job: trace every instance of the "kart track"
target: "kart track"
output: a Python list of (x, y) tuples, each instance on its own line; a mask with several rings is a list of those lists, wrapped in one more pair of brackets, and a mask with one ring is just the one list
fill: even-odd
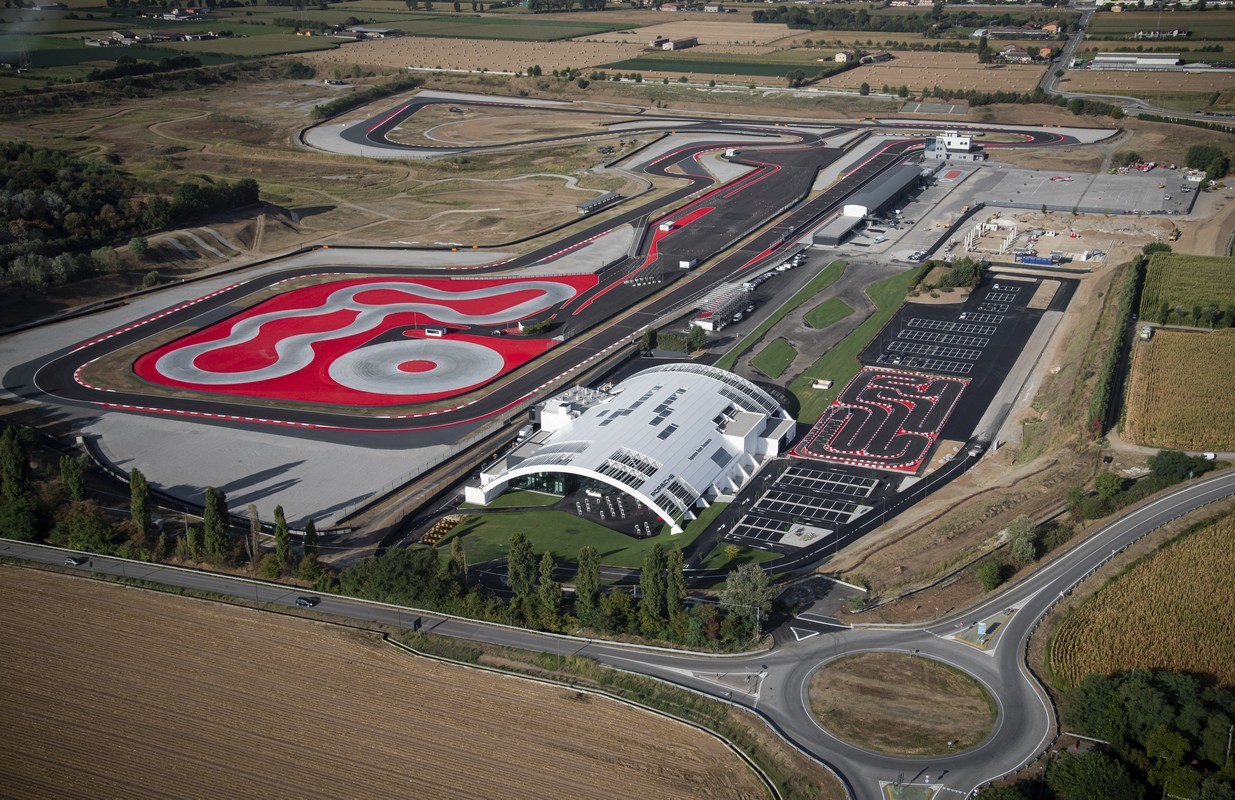
[[(629, 201), (631, 208), (512, 259), (466, 268), (467, 278), (489, 278), (483, 285), (462, 279), (464, 269), (418, 269), (332, 265), (327, 251), (316, 251), (321, 268), (269, 272), (127, 324), (78, 345), (22, 363), (4, 375), (5, 387), (26, 399), (51, 404), (181, 416), (236, 427), (268, 425), (349, 436), (365, 431), (406, 432), (441, 442), (454, 440), (483, 422), (559, 385), (562, 378), (631, 342), (648, 322), (674, 310), (683, 310), (709, 288), (759, 270), (839, 208), (845, 198), (923, 146), (913, 135), (873, 144), (863, 135), (842, 149), (827, 145), (826, 137), (860, 128), (887, 133), (894, 124), (797, 128), (781, 123), (701, 117), (642, 117), (614, 113), (624, 136), (642, 132), (666, 136), (664, 146), (646, 157), (628, 156), (624, 169), (677, 181), (681, 187), (655, 200)], [(628, 255), (593, 274), (526, 281), (521, 290), (510, 276), (529, 266), (543, 266), (624, 225), (635, 225), (638, 242)], [(412, 147), (388, 141), (385, 133), (431, 104), (492, 106), (495, 101), (436, 98), (426, 92), (419, 98), (344, 129), (334, 144), (341, 153), (359, 142), (412, 158), (461, 148)], [(155, 337), (162, 338), (125, 363), (148, 389), (106, 384), (86, 368)], [(748, 172), (720, 184), (698, 163), (701, 155), (733, 147)], [(870, 153), (830, 187), (810, 197), (817, 171), (854, 151)], [(532, 314), (553, 322), (542, 338), (493, 336)], [(1021, 141), (1000, 146), (1031, 146), (1076, 143), (1076, 138), (1059, 132), (1024, 128)], [(364, 443), (393, 448), (429, 440), (394, 436)], [(687, 257), (708, 263), (695, 270), (678, 270), (677, 260)], [(587, 136), (569, 136), (503, 145), (551, 144)], [(541, 103), (544, 113), (577, 113), (568, 108)], [(674, 135), (688, 132), (696, 140), (674, 147)], [(931, 129), (929, 124), (913, 123), (912, 134)], [(445, 328), (443, 336), (425, 335), (429, 327)], [(336, 281), (321, 284), (325, 271)], [(299, 288), (279, 288), (295, 280)]]
[(849, 383), (797, 446), (791, 450), (791, 455), (864, 467), (911, 473), (917, 472), (955, 407), (969, 381), (961, 379), (864, 367)]

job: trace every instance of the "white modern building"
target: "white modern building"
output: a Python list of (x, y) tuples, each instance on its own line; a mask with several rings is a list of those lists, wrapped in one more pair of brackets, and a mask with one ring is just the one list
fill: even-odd
[(957, 131), (945, 131), (943, 135), (927, 139), (923, 159), (928, 160), (942, 160), (962, 162), (979, 162), (984, 160), (986, 155), (981, 146), (974, 142), (971, 136)]
[(486, 505), (513, 485), (563, 493), (594, 488), (622, 491), (657, 514), (676, 533), (712, 501), (731, 499), (765, 462), (786, 450), (797, 428), (794, 420), (775, 399), (749, 381), (719, 368), (689, 363), (674, 363), (643, 370), (606, 391), (573, 390), (542, 403), (537, 410), (541, 429), (499, 461), (481, 470), (478, 483), (465, 487), (465, 501)]

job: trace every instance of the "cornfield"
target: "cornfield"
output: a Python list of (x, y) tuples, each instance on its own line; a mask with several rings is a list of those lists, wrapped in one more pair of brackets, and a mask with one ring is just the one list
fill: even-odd
[(1227, 257), (1207, 257), (1174, 253), (1155, 253), (1149, 261), (1141, 300), (1140, 317), (1146, 320), (1158, 320), (1163, 302), (1173, 309), (1179, 307), (1190, 313), (1194, 307), (1225, 307), (1235, 305), (1235, 259)]
[(1230, 609), (1235, 606), (1235, 582), (1230, 579), (1235, 567), (1235, 514), (1230, 514), (1159, 551), (1110, 584), (1065, 620), (1053, 640), (1051, 655), (1053, 671), (1065, 684), (1076, 685), (1089, 673), (1111, 674), (1135, 668), (1156, 668), (1210, 674), (1225, 686), (1235, 686), (1235, 628), (1230, 623)]
[(1136, 444), (1192, 450), (1235, 450), (1235, 394), (1227, 365), (1235, 363), (1235, 330), (1226, 329), (1207, 333), (1157, 330), (1150, 342), (1136, 342), (1123, 436)]

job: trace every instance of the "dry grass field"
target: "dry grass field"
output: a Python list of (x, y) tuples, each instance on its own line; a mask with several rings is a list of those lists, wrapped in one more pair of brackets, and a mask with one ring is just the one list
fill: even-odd
[(811, 711), (824, 727), (846, 741), (879, 752), (906, 755), (934, 755), (949, 752), (948, 741), (953, 741), (953, 753), (978, 745), (987, 737), (995, 721), (995, 704), (988, 692), (969, 676), (933, 660), (900, 653), (863, 653), (833, 661), (810, 676), (809, 697)]
[(1163, 669), (1212, 675), (1223, 685), (1235, 687), (1235, 627), (1230, 626), (1230, 610), (1235, 601), (1235, 583), (1229, 578), (1235, 569), (1235, 515), (1231, 515), (1168, 546), (1132, 568), (1071, 614), (1060, 627), (1051, 642), (1051, 665), (1056, 677), (1073, 686), (1089, 673), (1110, 674), (1132, 669)]
[(1061, 91), (1071, 91), (1101, 93), (1145, 92), (1158, 93), (1204, 93), (1229, 89), (1235, 81), (1235, 76), (1230, 73), (1178, 72), (1141, 72), (1106, 70), (1068, 70), (1059, 83)]
[(1235, 363), (1235, 330), (1227, 329), (1210, 333), (1158, 330), (1149, 342), (1136, 342), (1123, 436), (1127, 441), (1142, 445), (1190, 450), (1235, 451), (1235, 408), (1230, 373), (1225, 366)]
[(424, 107), (401, 124), (387, 136), (394, 141), (412, 144), (444, 145), (485, 145), (537, 138), (583, 134), (606, 134), (609, 125), (634, 119), (609, 115), (593, 115), (577, 113), (548, 114), (540, 110), (458, 105), (459, 111), (452, 111), (445, 104)]
[(643, 50), (646, 42), (635, 44), (573, 41), (541, 42), (497, 41), (490, 40), (403, 37), (358, 42), (336, 50), (305, 54), (299, 58), (322, 68), (358, 63), (378, 67), (401, 69), (409, 67), (515, 72), (522, 71), (533, 65), (539, 65), (544, 72), (569, 68), (583, 68), (633, 57)]
[(893, 60), (859, 67), (820, 81), (818, 85), (835, 88), (858, 88), (864, 81), (875, 89), (885, 85), (893, 88), (905, 85), (915, 94), (935, 86), (945, 89), (981, 88), (986, 91), (1031, 91), (1042, 74), (1043, 67), (1026, 65), (995, 66), (979, 64), (976, 54), (898, 51)]
[(764, 798), (767, 794), (756, 776), (719, 741), (680, 724), (615, 702), (518, 679), (438, 663), (401, 654), (369, 635), (276, 615), (13, 567), (1, 567), (0, 599), (7, 611), (0, 644), (5, 724), (0, 743), (0, 794), (10, 797), (108, 798), (302, 797), (537, 797), (612, 798), (616, 786), (630, 796), (664, 798)]

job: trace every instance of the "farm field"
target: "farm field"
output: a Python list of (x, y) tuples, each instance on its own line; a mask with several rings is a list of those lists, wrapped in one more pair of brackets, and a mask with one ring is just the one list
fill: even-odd
[(755, 356), (751, 360), (752, 365), (769, 378), (779, 378), (798, 355), (796, 349), (783, 338), (779, 338), (772, 341)]
[[(1225, 108), (1235, 106), (1235, 99), (1230, 91), (1235, 76), (1229, 73), (1179, 72), (1152, 72), (1140, 73), (1128, 71), (1098, 70), (1068, 70), (1058, 84), (1062, 91), (1117, 94), (1142, 98), (1163, 106), (1185, 111), (1207, 108)], [(1211, 104), (1211, 94), (1219, 93), (1218, 101)]]
[(299, 37), (289, 33), (238, 38), (234, 37), (190, 42), (178, 42), (152, 45), (152, 49), (186, 54), (200, 57), (205, 54), (223, 55), (250, 58), (336, 49), (340, 46), (340, 40), (323, 37)]
[(750, 77), (781, 78), (789, 71), (801, 69), (809, 75), (838, 67), (834, 62), (817, 60), (823, 56), (811, 51), (798, 50), (777, 52), (769, 55), (729, 54), (692, 50), (683, 52), (650, 53), (622, 61), (601, 65), (607, 69), (625, 72), (636, 71), (658, 75), (666, 73), (729, 78)]
[(647, 45), (658, 36), (673, 39), (696, 35), (701, 45), (765, 45), (797, 33), (784, 25), (760, 24), (749, 22), (699, 21), (696, 14), (690, 20), (677, 20), (636, 28), (624, 28), (614, 31), (592, 34), (586, 38), (595, 41)]
[(1162, 548), (1105, 586), (1062, 623), (1050, 644), (1050, 664), (1054, 675), (1067, 685), (1077, 685), (1088, 673), (1111, 674), (1132, 669), (1163, 669), (1211, 675), (1227, 687), (1235, 686), (1235, 665), (1229, 655), (1235, 651), (1235, 630), (1229, 623), (1229, 610), (1235, 601), (1235, 583), (1229, 579), (1235, 568), (1235, 550), (1230, 545), (1235, 536), (1235, 515), (1229, 515)]
[[(1180, 42), (1189, 42), (1199, 40), (1226, 40), (1235, 39), (1235, 11), (1219, 10), (1209, 10), (1201, 12), (1190, 11), (1146, 12), (1099, 13), (1093, 16), (1087, 33), (1088, 37), (1108, 37), (1129, 40), (1137, 30), (1145, 30), (1184, 28), (1191, 30), (1193, 34)], [(1174, 40), (1153, 41), (1155, 46)]]
[(929, 659), (906, 654), (881, 652), (852, 655), (829, 663), (812, 674), (809, 685), (810, 710), (822, 725), (840, 738), (867, 749), (901, 755), (939, 755), (971, 748), (982, 742), (990, 732), (996, 717), (994, 700), (978, 682), (958, 670)]
[[(1183, 308), (1190, 317), (1194, 306), (1206, 307), (1215, 306), (1221, 309), (1235, 304), (1235, 258), (1196, 256), (1179, 253), (1156, 253), (1151, 258), (1147, 269), (1139, 313), (1141, 319), (1167, 322), (1161, 316), (1164, 303), (1170, 309)], [(1194, 320), (1171, 319), (1186, 324), (1195, 324)]]
[(897, 51), (891, 61), (865, 65), (822, 80), (817, 84), (831, 88), (859, 88), (864, 81), (874, 89), (885, 85), (895, 88), (905, 84), (915, 94), (937, 86), (943, 89), (963, 89), (980, 88), (984, 91), (1032, 91), (1046, 67), (1029, 65), (985, 65), (978, 62), (976, 53), (961, 53)]
[(319, 66), (349, 65), (355, 63), (395, 69), (414, 67), (431, 69), (478, 70), (514, 73), (538, 64), (546, 73), (556, 69), (583, 68), (632, 57), (642, 50), (642, 45), (614, 43), (593, 43), (570, 41), (539, 42), (403, 37), (399, 38), (357, 42), (335, 51), (305, 55), (304, 59)]
[(15, 567), (3, 567), (0, 599), (9, 610), (0, 640), (0, 666), (6, 676), (6, 731), (0, 739), (0, 771), (9, 796), (120, 798), (275, 797), (394, 797), (408, 794), (438, 798), (505, 797), (518, 789), (544, 797), (609, 798), (616, 784), (637, 796), (673, 798), (763, 798), (766, 791), (752, 772), (719, 741), (678, 723), (613, 702), (519, 679), (433, 662), (398, 652), (369, 635), (288, 617)]
[(1150, 342), (1135, 342), (1123, 438), (1136, 444), (1196, 451), (1209, 450), (1220, 451), (1235, 450), (1235, 427), (1232, 423), (1235, 405), (1228, 366), (1235, 363), (1235, 330), (1227, 329), (1209, 333), (1158, 329)]

